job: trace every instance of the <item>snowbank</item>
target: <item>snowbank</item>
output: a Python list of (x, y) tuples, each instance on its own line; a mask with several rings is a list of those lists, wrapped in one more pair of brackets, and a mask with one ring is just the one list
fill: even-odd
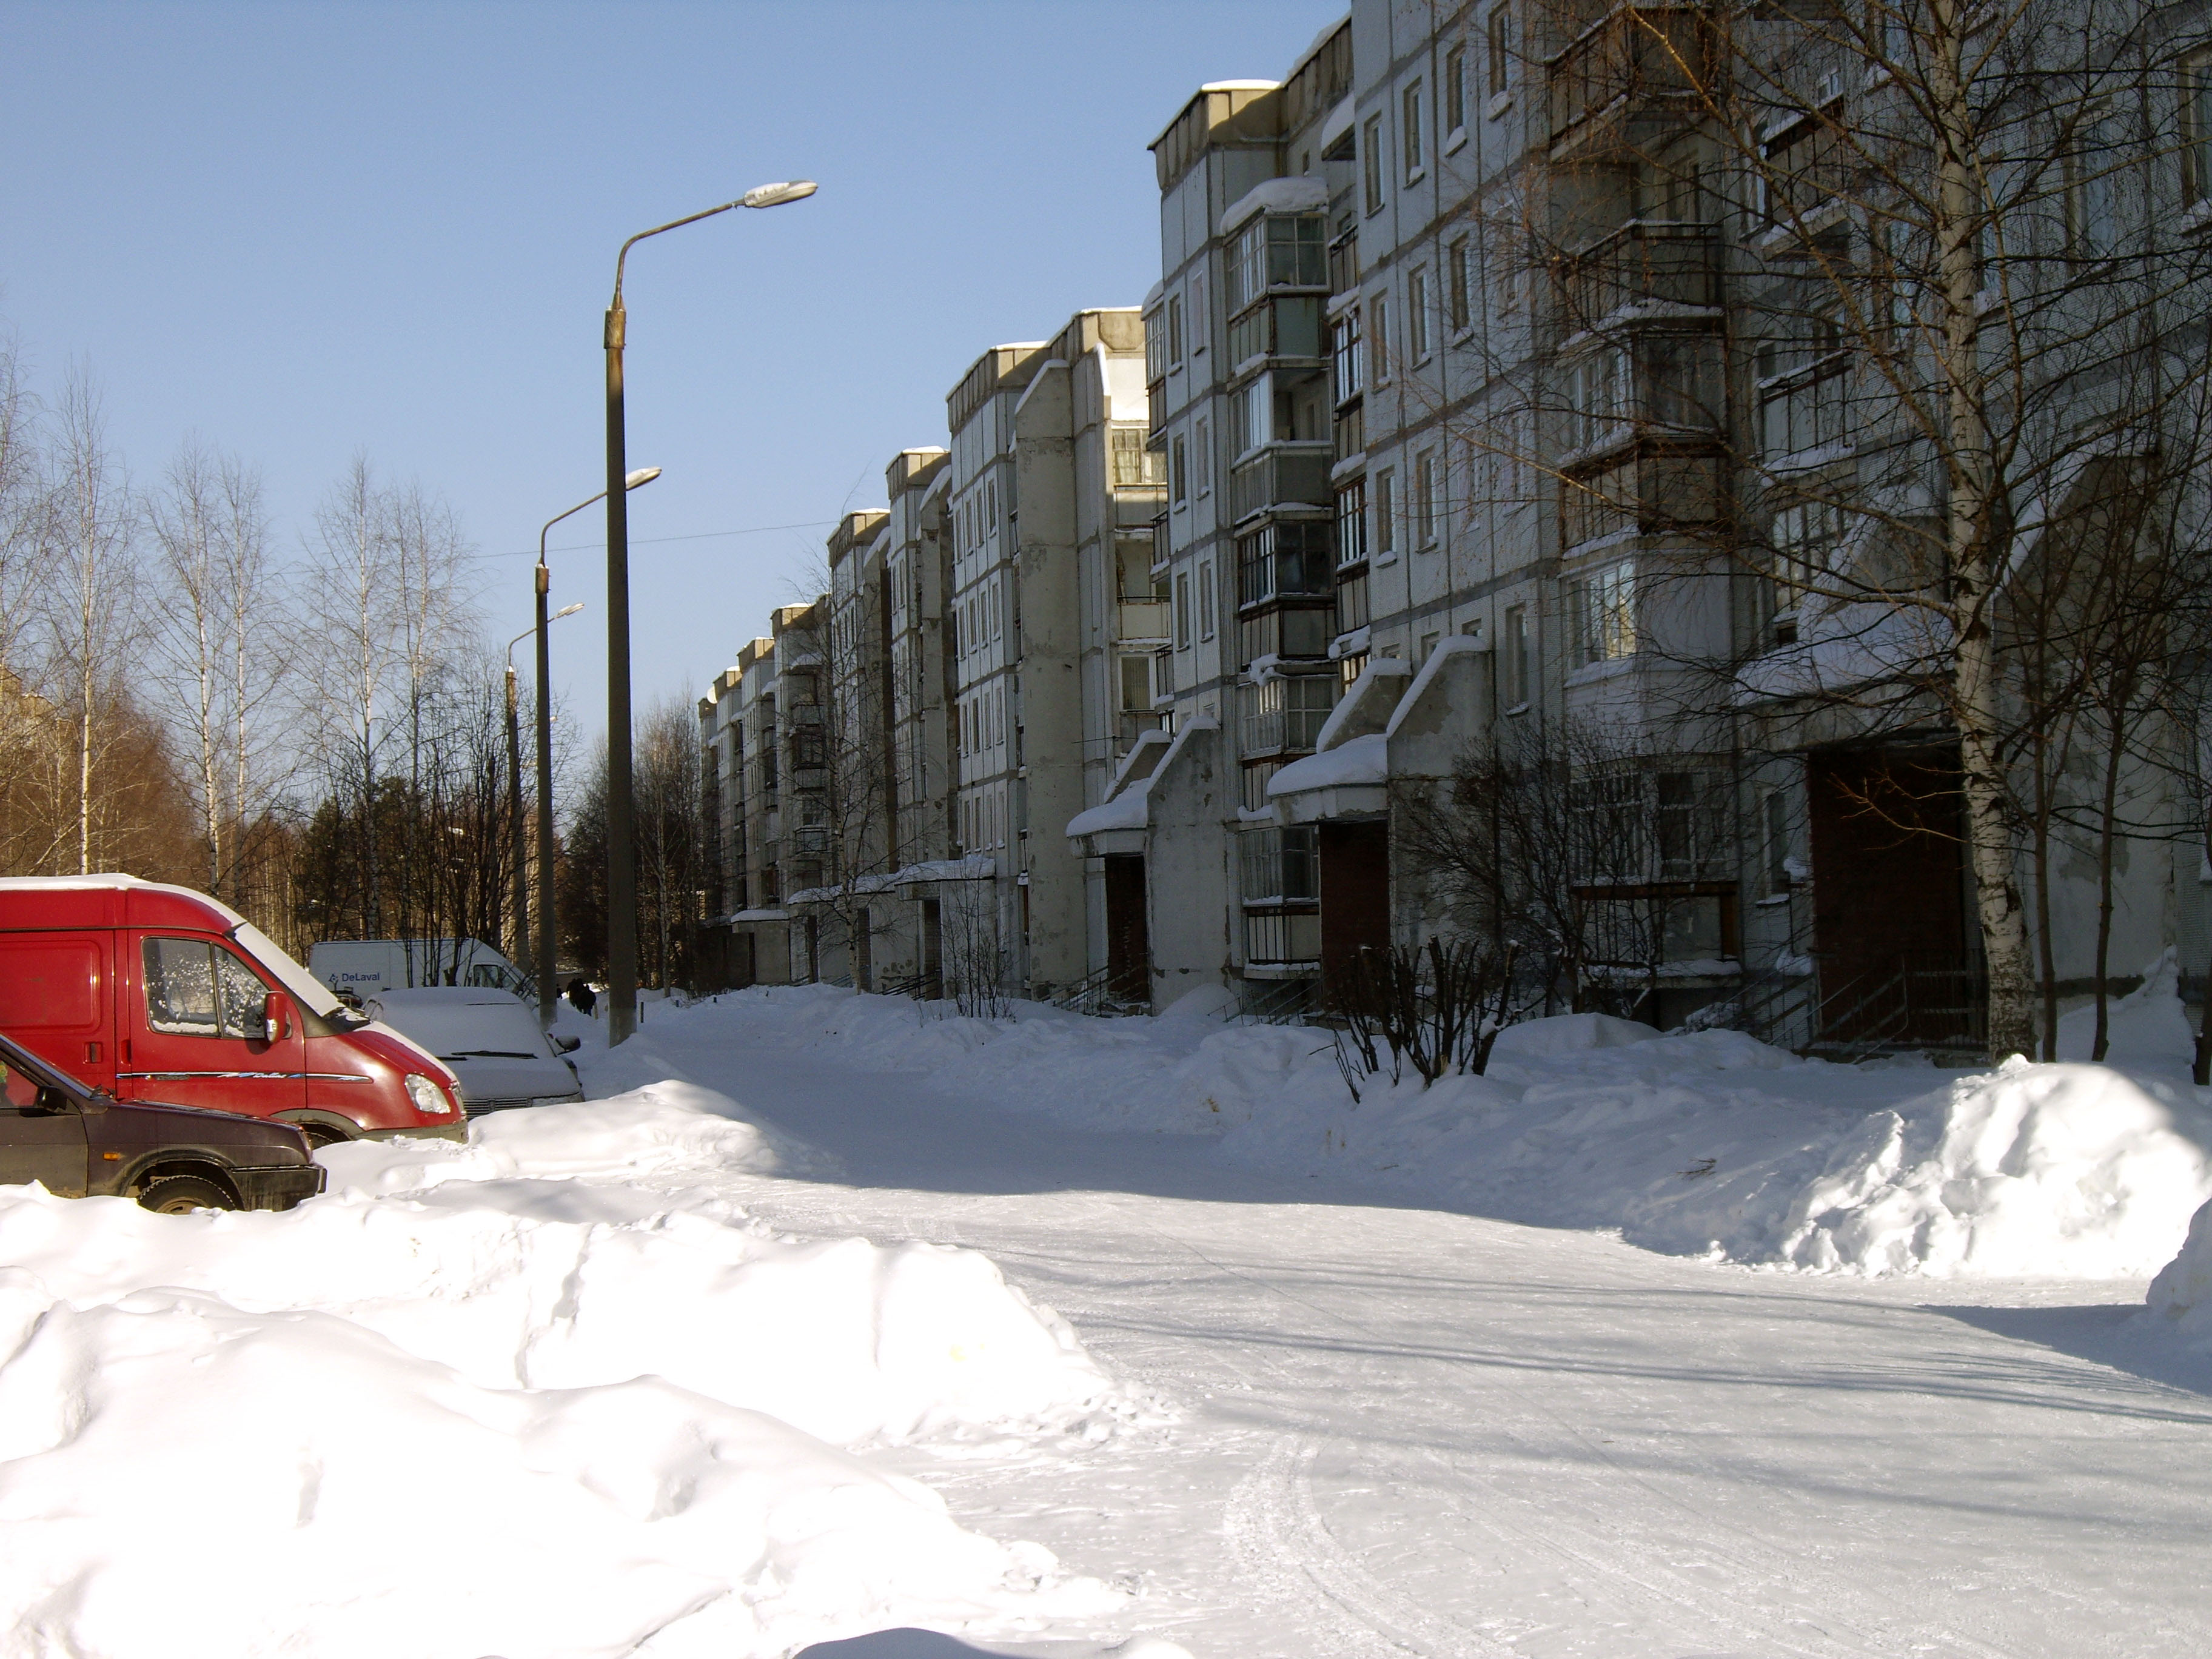
[[(1085, 1127), (1217, 1135), (1224, 1155), (1253, 1163), (1406, 1188), (1462, 1207), (1542, 1224), (1613, 1229), (1642, 1247), (1762, 1266), (1873, 1274), (2030, 1275), (2087, 1279), (2148, 1276), (2175, 1255), (2197, 1206), (2212, 1194), (2212, 1115), (2198, 1091), (2157, 1071), (2018, 1062), (1984, 1076), (1948, 1079), (1927, 1067), (1855, 1067), (1805, 1060), (1730, 1030), (1668, 1033), (1595, 1014), (1532, 1021), (1500, 1035), (1487, 1076), (1369, 1090), (1357, 1106), (1346, 1096), (1325, 1031), (1231, 1025), (1177, 1008), (1156, 1019), (1097, 1020), (1023, 1006), (1011, 1022), (935, 1018), (910, 1002), (811, 986), (732, 995), (664, 1020), (655, 1035), (670, 1060), (705, 1077), (756, 1041), (833, 1049), (839, 1063), (921, 1073), (960, 1096)], [(2130, 1000), (2128, 1042), (2171, 1027), (2154, 984)]]
[(2190, 1217), (2212, 1192), (2203, 1152), (2174, 1132), (2172, 1113), (2128, 1078), (2100, 1066), (2032, 1065), (2015, 1056), (1990, 1075), (1965, 1079), (1900, 1110), (1874, 1113), (1846, 1139), (1793, 1206), (1782, 1253), (1801, 1265), (1876, 1271), (2121, 1279), (2152, 1274), (2170, 1259)]
[(343, 1318), (312, 1312), (256, 1316), (190, 1291), (145, 1290), (82, 1309), (53, 1299), (30, 1274), (9, 1269), (0, 1285), (12, 1355), (0, 1374), (0, 1656), (131, 1659), (155, 1651), (189, 1659), (311, 1652), (322, 1659), (629, 1653), (651, 1638), (654, 1653), (775, 1656), (804, 1642), (896, 1620), (955, 1622), (1013, 1612), (1092, 1611), (1110, 1599), (1094, 1584), (1061, 1581), (1043, 1552), (1003, 1547), (958, 1528), (933, 1496), (760, 1413), (723, 1405), (656, 1378), (550, 1392), (485, 1389)]
[(483, 1118), (466, 1146), (410, 1140), (331, 1149), (334, 1191), (290, 1212), (156, 1217), (121, 1199), (58, 1200), (34, 1188), (0, 1188), (0, 1659), (34, 1656), (578, 1654), (765, 1655), (893, 1623), (1023, 1620), (1094, 1613), (1118, 1599), (1030, 1546), (1003, 1547), (961, 1530), (927, 1489), (874, 1470), (841, 1447), (1014, 1433), (1097, 1437), (1129, 1408), (1060, 1318), (1030, 1304), (981, 1255), (945, 1247), (790, 1240), (750, 1219), (716, 1182), (809, 1158), (705, 1091), (665, 1084), (617, 1099)]

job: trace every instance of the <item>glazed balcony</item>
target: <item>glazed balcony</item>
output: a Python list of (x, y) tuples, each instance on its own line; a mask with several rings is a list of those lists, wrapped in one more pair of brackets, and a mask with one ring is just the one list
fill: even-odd
[(1572, 334), (1640, 312), (1654, 318), (1720, 317), (1721, 270), (1717, 227), (1706, 223), (1640, 221), (1633, 221), (1583, 251), (1560, 259), (1557, 264), (1563, 333)]
[(1546, 65), (1552, 155), (1559, 160), (1571, 153), (1586, 157), (1627, 147), (1695, 115), (1697, 92), (1709, 82), (1710, 28), (1699, 7), (1624, 5), (1587, 28)]

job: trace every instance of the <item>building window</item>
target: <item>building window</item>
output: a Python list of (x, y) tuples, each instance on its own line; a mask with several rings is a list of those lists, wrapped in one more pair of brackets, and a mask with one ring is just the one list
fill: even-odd
[(2184, 204), (2193, 205), (2212, 201), (2212, 52), (2198, 52), (2182, 64), (2180, 125)]
[(1770, 459), (1813, 451), (1842, 442), (1849, 434), (1847, 398), (1850, 359), (1834, 320), (1816, 318), (1807, 337), (1760, 345), (1756, 357), (1762, 455)]
[(1401, 95), (1403, 123), (1403, 153), (1406, 181), (1411, 185), (1424, 175), (1425, 158), (1422, 116), (1422, 88), (1418, 80), (1407, 87)]
[(1264, 215), (1251, 221), (1237, 235), (1228, 260), (1228, 306), (1232, 315), (1241, 312), (1273, 288), (1281, 286), (1320, 287), (1328, 284), (1326, 224), (1324, 215)]
[(1375, 515), (1373, 544), (1377, 557), (1386, 559), (1396, 553), (1395, 521), (1395, 478), (1394, 471), (1386, 469), (1375, 477)]
[(1492, 9), (1486, 21), (1486, 59), (1488, 89), (1493, 98), (1504, 94), (1510, 85), (1510, 16), (1507, 6), (1502, 3)]
[(1238, 604), (1248, 606), (1285, 596), (1326, 596), (1333, 592), (1334, 562), (1330, 523), (1318, 520), (1290, 520), (1275, 521), (1238, 538)]
[(1466, 119), (1465, 51), (1463, 47), (1455, 46), (1448, 52), (1445, 58), (1443, 84), (1443, 100), (1439, 112), (1439, 123), (1447, 133), (1446, 143), (1463, 131)]
[(1387, 296), (1379, 293), (1368, 300), (1366, 325), (1367, 380), (1378, 386), (1387, 384), (1389, 378), (1388, 335), (1389, 325), (1389, 307)]
[(1502, 693), (1509, 709), (1525, 708), (1530, 703), (1533, 655), (1528, 606), (1522, 605), (1510, 607), (1504, 612), (1503, 631)]
[(1417, 546), (1425, 549), (1437, 544), (1444, 514), (1442, 472), (1437, 452), (1432, 449), (1418, 453), (1413, 463), (1413, 479)]
[(1179, 434), (1171, 440), (1170, 453), (1170, 477), (1171, 497), (1178, 507), (1188, 500), (1188, 460), (1186, 439)]
[(1211, 641), (1217, 632), (1216, 595), (1212, 562), (1208, 560), (1200, 562), (1198, 569), (1198, 598), (1200, 638)]
[(1194, 422), (1193, 438), (1195, 452), (1194, 462), (1195, 493), (1202, 497), (1210, 492), (1212, 481), (1210, 424), (1206, 418), (1201, 417)]
[(1408, 349), (1411, 359), (1417, 363), (1425, 361), (1430, 355), (1430, 313), (1428, 273), (1424, 266), (1416, 266), (1410, 270), (1407, 277), (1408, 325)]
[(2103, 116), (2081, 124), (2064, 158), (2067, 252), (2078, 264), (2109, 258), (2117, 250), (2119, 239), (2117, 202), (2118, 170), (2124, 163), (2120, 127), (2110, 116)]
[(1364, 561), (1368, 551), (1365, 480), (1355, 480), (1337, 493), (1336, 500), (1337, 552), (1340, 567)]
[(1206, 272), (1201, 269), (1194, 272), (1191, 279), (1189, 315), (1188, 320), (1188, 342), (1189, 355), (1194, 358), (1206, 349), (1208, 328), (1207, 283)]
[(1767, 891), (1770, 896), (1787, 895), (1791, 888), (1788, 807), (1787, 796), (1781, 791), (1768, 792), (1763, 801), (1764, 858)]
[(1273, 400), (1271, 376), (1263, 374), (1231, 395), (1234, 452), (1240, 456), (1265, 447), (1274, 439)]
[[(1161, 483), (1159, 457), (1146, 446), (1145, 427), (1124, 423), (1110, 428), (1110, 461), (1112, 484), (1116, 488), (1139, 487)], [(918, 606), (921, 599), (917, 592), (914, 602)]]
[(1843, 507), (1831, 501), (1814, 501), (1784, 508), (1775, 514), (1771, 536), (1773, 551), (1766, 607), (1776, 644), (1790, 644), (1798, 637), (1798, 608), (1820, 577), (1828, 571), (1833, 554), (1844, 540), (1845, 517)]
[(1366, 212), (1370, 215), (1379, 212), (1384, 204), (1383, 188), (1382, 117), (1370, 118), (1364, 126), (1363, 161), (1364, 204)]
[(1472, 249), (1469, 238), (1461, 237), (1453, 242), (1448, 251), (1447, 301), (1449, 325), (1455, 335), (1467, 331), (1471, 322)]
[(1174, 580), (1174, 622), (1176, 643), (1178, 649), (1188, 648), (1191, 643), (1191, 616), (1188, 573), (1176, 573)]
[(1364, 366), (1361, 326), (1362, 311), (1354, 306), (1338, 317), (1331, 325), (1333, 385), (1335, 400), (1340, 405), (1363, 392)]
[(1164, 304), (1145, 317), (1148, 382), (1158, 382), (1164, 379), (1168, 371), (1168, 333), (1165, 307)]
[(1624, 561), (1592, 572), (1569, 583), (1569, 595), (1577, 663), (1583, 665), (1632, 657), (1638, 648), (1635, 611), (1635, 572), (1633, 561)]
[(1336, 631), (1340, 635), (1366, 627), (1370, 620), (1367, 573), (1361, 569), (1340, 578), (1337, 589)]
[(1603, 347), (1580, 358), (1566, 370), (1569, 419), (1568, 447), (1577, 452), (1595, 447), (1615, 436), (1617, 428), (1628, 418), (1630, 373), (1626, 353), (1620, 347)]
[(1258, 684), (1238, 688), (1240, 709), (1240, 751), (1247, 756), (1311, 750), (1338, 697), (1340, 687), (1334, 673), (1271, 675)]
[(1247, 830), (1239, 835), (1242, 898), (1248, 904), (1316, 902), (1319, 897), (1316, 827), (1307, 825), (1286, 828), (1267, 827)]
[(1182, 295), (1170, 295), (1167, 302), (1168, 361), (1171, 366), (1179, 366), (1184, 362), (1183, 311)]

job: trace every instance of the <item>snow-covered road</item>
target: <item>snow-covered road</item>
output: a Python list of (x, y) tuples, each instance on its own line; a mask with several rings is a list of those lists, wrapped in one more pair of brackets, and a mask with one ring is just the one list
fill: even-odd
[(1071, 1568), (1140, 1592), (1113, 1626), (1054, 1636), (1167, 1636), (1205, 1659), (1373, 1656), (2195, 1655), (2212, 1650), (2212, 1590), (2202, 1550), (2212, 1510), (2212, 1405), (2203, 1379), (2132, 1350), (2122, 1325), (2142, 1285), (1850, 1279), (1758, 1272), (1651, 1255), (1597, 1233), (1539, 1229), (1419, 1207), (1387, 1194), (1237, 1168), (1200, 1137), (1066, 1131), (881, 1072), (847, 1072), (820, 1053), (693, 1042), (669, 1027), (659, 1045), (694, 1078), (842, 1159), (842, 1180), (738, 1177), (732, 1193), (756, 1215), (800, 1235), (957, 1243), (988, 1252), (1016, 1282), (1073, 1322), (1091, 1352), (1176, 1413), (1074, 1455), (1017, 1444), (886, 1455), (946, 1496), (962, 1522), (990, 1536), (1036, 1539)]

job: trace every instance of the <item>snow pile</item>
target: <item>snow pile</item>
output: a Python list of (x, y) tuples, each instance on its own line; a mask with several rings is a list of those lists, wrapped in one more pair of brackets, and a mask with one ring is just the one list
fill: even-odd
[(2172, 1113), (2126, 1077), (2101, 1066), (2031, 1064), (2015, 1056), (1994, 1073), (1963, 1079), (1911, 1106), (1870, 1115), (1793, 1206), (1784, 1255), (1800, 1265), (1868, 1271), (2118, 1278), (2150, 1274), (2170, 1259), (2190, 1217), (2212, 1192), (2203, 1152), (2174, 1132)]
[(251, 1315), (203, 1293), (149, 1289), (82, 1309), (56, 1302), (29, 1275), (12, 1270), (0, 1284), (0, 1346), (15, 1350), (0, 1376), (0, 1656), (205, 1656), (210, 1659), (309, 1651), (325, 1659), (628, 1653), (651, 1638), (653, 1653), (776, 1656), (811, 1639), (916, 1618), (953, 1622), (1012, 1611), (1095, 1610), (1105, 1596), (1093, 1586), (1060, 1582), (1042, 1551), (1005, 1548), (958, 1528), (933, 1496), (761, 1413), (722, 1405), (653, 1377), (571, 1391), (491, 1390), (417, 1358), (350, 1321), (319, 1313)]
[(2145, 1299), (2153, 1322), (2162, 1323), (2188, 1347), (2212, 1352), (2212, 1202), (2209, 1202), (2196, 1212), (2179, 1253), (2155, 1275)]
[(471, 1122), (466, 1145), (422, 1139), (343, 1144), (324, 1149), (318, 1158), (331, 1170), (331, 1188), (392, 1193), (453, 1181), (488, 1181), (528, 1172), (533, 1178), (670, 1182), (732, 1173), (810, 1176), (834, 1172), (834, 1164), (820, 1152), (741, 1115), (734, 1101), (707, 1089), (665, 1076), (629, 1092), (575, 1103), (489, 1114)]
[(983, 1256), (945, 1247), (789, 1240), (744, 1216), (714, 1178), (805, 1156), (704, 1091), (666, 1085), (612, 1101), (493, 1115), (474, 1125), (470, 1146), (409, 1140), (333, 1149), (334, 1192), (289, 1212), (156, 1217), (121, 1199), (58, 1200), (34, 1188), (0, 1188), (0, 1659), (19, 1655), (564, 1654), (769, 1655), (886, 1625), (1088, 1617), (1119, 1599), (1030, 1546), (1004, 1547), (961, 1530), (927, 1489), (871, 1468), (843, 1447), (1019, 1432), (1097, 1437), (1128, 1408), (1056, 1315), (1031, 1304)]
[[(1368, 1087), (1356, 1105), (1346, 1095), (1325, 1030), (1234, 1025), (1180, 1007), (1156, 1018), (1088, 1019), (1023, 1005), (1012, 1022), (933, 1018), (908, 1001), (811, 986), (733, 995), (672, 1016), (656, 1029), (670, 1060), (706, 1074), (760, 1041), (830, 1051), (839, 1063), (921, 1073), (957, 1095), (1089, 1127), (1212, 1134), (1238, 1160), (1404, 1188), (1458, 1206), (1540, 1224), (1613, 1229), (1642, 1247), (1759, 1265), (1857, 1273), (2107, 1278), (2147, 1276), (2171, 1258), (2212, 1183), (2203, 1148), (2212, 1145), (2212, 1115), (2196, 1090), (2148, 1068), (2016, 1065), (1948, 1082), (1927, 1067), (1857, 1067), (1805, 1060), (1729, 1030), (1669, 1033), (1593, 1013), (1532, 1021), (1501, 1033), (1486, 1076)], [(2116, 1055), (2168, 1039), (2179, 1016), (2170, 984), (2151, 982), (2115, 1013)]]

